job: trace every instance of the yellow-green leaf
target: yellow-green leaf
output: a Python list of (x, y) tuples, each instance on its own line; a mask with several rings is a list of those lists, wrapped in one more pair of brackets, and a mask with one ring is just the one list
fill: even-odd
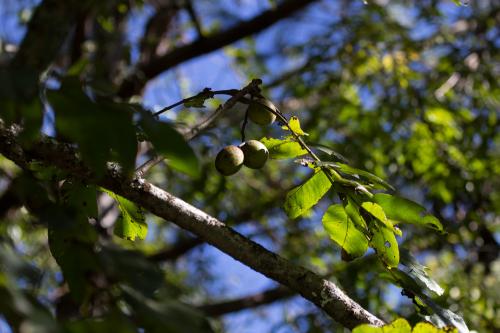
[(119, 237), (133, 241), (137, 238), (143, 240), (147, 234), (147, 224), (142, 209), (127, 199), (111, 191), (102, 189), (116, 201), (121, 214), (116, 223), (114, 229), (114, 233)]
[(425, 208), (412, 201), (404, 198), (382, 193), (374, 194), (373, 201), (382, 207), (387, 217), (402, 223), (408, 223), (426, 226), (439, 231), (443, 231), (443, 227), (437, 218), (427, 213)]
[(375, 203), (371, 202), (363, 202), (361, 206), (369, 213), (379, 221), (383, 223), (389, 229), (394, 232), (394, 227), (392, 223), (388, 220), (382, 207), (379, 205)]
[(281, 140), (280, 139), (270, 138), (265, 137), (260, 140), (266, 147), (269, 151), (270, 158), (277, 159), (284, 159), (293, 158), (304, 155), (308, 152), (302, 148), (299, 143), (289, 138)]
[(381, 224), (375, 224), (375, 226), (371, 228), (373, 236), (370, 242), (371, 247), (375, 249), (380, 259), (389, 267), (397, 267), (399, 262), (399, 249), (397, 241), (394, 232), (388, 228)]
[(285, 130), (290, 130), (294, 132), (297, 135), (301, 136), (305, 136), (309, 135), (308, 133), (304, 132), (301, 128), (299, 119), (295, 116), (292, 116), (288, 122), (288, 126), (285, 125), (281, 127)]
[(304, 183), (296, 187), (287, 193), (284, 206), (284, 210), (290, 218), (297, 218), (306, 212), (318, 202), (326, 193), (332, 185), (324, 172), (321, 171), (316, 173)]
[(338, 205), (331, 205), (327, 210), (322, 218), (322, 222), (331, 239), (339, 245), (352, 257), (360, 257), (365, 253), (368, 247), (368, 241), (364, 234), (359, 230), (357, 229), (355, 224), (346, 213), (342, 205), (336, 204)]

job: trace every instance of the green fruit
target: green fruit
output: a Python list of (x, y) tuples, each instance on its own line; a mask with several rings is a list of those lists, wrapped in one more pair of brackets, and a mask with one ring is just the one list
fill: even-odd
[(256, 124), (263, 126), (266, 126), (271, 124), (275, 121), (276, 117), (274, 113), (269, 110), (277, 111), (277, 108), (269, 100), (265, 99), (258, 99), (251, 102), (250, 103), (247, 110), (249, 119)]
[(244, 155), (242, 151), (239, 147), (233, 145), (229, 145), (222, 149), (217, 155), (215, 161), (215, 166), (218, 172), (224, 176), (228, 176), (234, 174), (239, 171), (243, 164), (244, 160)]
[(259, 141), (255, 140), (249, 140), (244, 143), (241, 147), (244, 155), (244, 165), (250, 168), (254, 169), (258, 169), (262, 168), (265, 164), (269, 156), (269, 152), (265, 145)]

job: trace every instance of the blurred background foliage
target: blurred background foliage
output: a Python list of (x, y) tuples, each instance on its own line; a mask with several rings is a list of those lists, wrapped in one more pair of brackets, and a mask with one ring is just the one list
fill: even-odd
[[(208, 88), (237, 90), (254, 77), (263, 78), (264, 94), (288, 116), (298, 116), (311, 144), (329, 147), (344, 156), (354, 167), (363, 168), (387, 180), (402, 195), (422, 204), (445, 225), (446, 235), (406, 225), (400, 247), (409, 249), (446, 291), (437, 302), (462, 315), (470, 329), (480, 332), (500, 331), (500, 261), (498, 257), (500, 234), (500, 89), (499, 36), (500, 6), (496, 0), (484, 0), (458, 5), (448, 0), (406, 1), (402, 0), (317, 1), (288, 19), (277, 23), (255, 37), (248, 37), (215, 52), (177, 66), (149, 83), (143, 95), (130, 99), (155, 110)], [(61, 330), (108, 332), (110, 327), (132, 331), (135, 324), (157, 332), (170, 322), (172, 331), (191, 321), (194, 330), (206, 331), (199, 313), (174, 300), (197, 306), (210, 315), (209, 307), (200, 306), (276, 288), (265, 279), (247, 272), (235, 263), (178, 228), (147, 214), (148, 237), (133, 242), (117, 238), (111, 231), (120, 211), (107, 195), (98, 194), (98, 214), (87, 234), (66, 236), (95, 274), (73, 283), (57, 255), (49, 252), (48, 230), (58, 231), (55, 220), (86, 219), (71, 211), (55, 217), (54, 197), (59, 197), (49, 170), (22, 171), (5, 158), (0, 156), (0, 258), (1, 326), (21, 327), (20, 332)], [(341, 260), (339, 248), (330, 241), (321, 224), (321, 216), (334, 195), (324, 199), (306, 218), (288, 220), (281, 207), (286, 191), (304, 180), (309, 171), (291, 160), (272, 160), (261, 170), (242, 169), (237, 176), (225, 178), (216, 173), (213, 163), (216, 153), (227, 144), (239, 142), (243, 105), (238, 105), (218, 119), (214, 126), (189, 142), (201, 164), (201, 177), (194, 179), (165, 164), (156, 165), (146, 176), (154, 183), (220, 219), (277, 253), (338, 282), (346, 292), (365, 308), (388, 321), (402, 315), (413, 324), (420, 320), (412, 302), (378, 274), (384, 271), (372, 254), (348, 263)], [(132, 66), (150, 61), (202, 36), (210, 36), (277, 5), (280, 1), (171, 1), (161, 0), (125, 1), (89, 2), (41, 82), (44, 88), (58, 88), (66, 75), (77, 77), (95, 99), (113, 97)], [(286, 291), (269, 298), (270, 306), (256, 308), (249, 302), (235, 324), (233, 313), (239, 308), (213, 313), (212, 326), (220, 332), (338, 332), (343, 330), (317, 309)], [(28, 142), (40, 129), (63, 140), (77, 140), (93, 125), (80, 120), (63, 130), (46, 102), (29, 102), (30, 72), (10, 76), (1, 71), (2, 91), (24, 92), (2, 105), (2, 118), (16, 119), (15, 110), (22, 110)], [(0, 61), (6, 62), (15, 56), (38, 1), (0, 0)], [(218, 99), (205, 102), (206, 108), (177, 108), (166, 113), (161, 119), (190, 127), (219, 104)], [(94, 290), (85, 310), (67, 298), (67, 283)], [(249, 124), (246, 138), (284, 135), (279, 125), (264, 129)], [(150, 285), (160, 286), (170, 303), (160, 304), (149, 297)], [(143, 142), (135, 153), (139, 165), (153, 154)], [(131, 275), (142, 269), (146, 282)], [(99, 237), (99, 251), (88, 245)], [(240, 282), (257, 279), (255, 288)], [(133, 314), (134, 324), (128, 325), (127, 312)], [(53, 315), (67, 323), (60, 328)], [(87, 145), (100, 145), (94, 136)], [(113, 304), (112, 299), (122, 299), (125, 304)], [(106, 123), (112, 133), (113, 119)], [(121, 282), (110, 288), (109, 280)]]

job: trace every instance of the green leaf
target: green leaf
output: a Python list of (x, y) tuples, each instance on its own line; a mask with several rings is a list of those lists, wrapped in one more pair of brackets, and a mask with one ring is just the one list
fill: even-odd
[(122, 238), (133, 241), (137, 238), (142, 240), (146, 238), (148, 228), (142, 209), (127, 199), (111, 191), (105, 189), (101, 189), (116, 200), (121, 214), (116, 223), (114, 229), (115, 235)]
[(169, 166), (192, 177), (197, 178), (200, 174), (200, 169), (197, 157), (192, 149), (185, 140), (183, 136), (173, 128), (170, 124), (158, 121), (148, 114), (143, 114), (143, 118), (140, 122), (140, 125), (158, 153), (166, 157)]
[(136, 333), (138, 330), (128, 317), (118, 312), (112, 312), (114, 313), (104, 315), (97, 318), (89, 318), (78, 320), (74, 320), (66, 322), (64, 328), (64, 333), (85, 333), (89, 332), (96, 333), (107, 333), (111, 332), (130, 333)]
[(198, 310), (174, 300), (164, 297), (159, 300), (148, 298), (137, 292), (131, 288), (126, 286), (122, 286), (124, 299), (129, 305), (134, 317), (137, 321), (138, 325), (146, 332), (178, 332), (205, 333), (214, 332), (210, 324)]
[(370, 242), (371, 247), (375, 249), (380, 259), (389, 267), (397, 267), (399, 262), (399, 250), (397, 241), (394, 232), (389, 229), (384, 225), (380, 224), (375, 224), (375, 226), (370, 229), (373, 233), (373, 236)]
[(439, 305), (435, 303), (427, 297), (422, 297), (424, 303), (431, 308), (434, 312), (434, 314), (429, 316), (425, 316), (425, 319), (435, 325), (441, 327), (448, 326), (457, 328), (458, 332), (463, 333), (469, 333), (469, 330), (463, 318), (455, 313), (448, 309), (443, 308)]
[(204, 104), (206, 100), (212, 98), (214, 94), (210, 91), (211, 90), (207, 88), (201, 92), (195, 96), (194, 96), (184, 103), (184, 106), (188, 108), (190, 107), (201, 108), (205, 108)]
[(82, 158), (87, 165), (93, 170), (98, 177), (104, 176), (107, 168), (106, 162), (113, 161), (119, 162), (125, 175), (129, 175), (134, 171), (137, 145), (135, 129), (132, 123), (132, 111), (126, 105), (109, 102), (95, 103), (83, 92), (78, 81), (73, 78), (64, 81), (59, 91), (47, 91), (47, 97), (56, 114), (56, 130), (61, 137), (74, 142), (78, 144)]
[(439, 296), (443, 294), (444, 290), (439, 285), (436, 281), (429, 277), (426, 271), (427, 267), (422, 265), (406, 250), (400, 251), (401, 257), (401, 264), (408, 268), (407, 274), (415, 280), (421, 286), (425, 287)]
[(365, 179), (383, 187), (390, 190), (396, 190), (391, 185), (379, 177), (369, 172), (362, 170), (354, 168), (346, 164), (342, 163), (329, 163), (333, 168), (345, 174), (352, 175), (357, 175)]
[(399, 318), (389, 324), (385, 325), (381, 327), (377, 327), (367, 324), (363, 324), (358, 326), (352, 330), (352, 333), (412, 333), (411, 327), (406, 320), (402, 318)]
[(396, 221), (426, 226), (439, 231), (443, 231), (443, 227), (437, 218), (431, 215), (427, 214), (425, 208), (412, 201), (404, 198), (382, 193), (374, 194), (373, 201), (382, 207), (387, 217)]
[(421, 323), (417, 323), (413, 329), (412, 333), (458, 333), (458, 331), (456, 328), (452, 328), (440, 329), (430, 323), (424, 322), (419, 322)]
[(349, 198), (348, 197), (348, 202), (346, 206), (345, 207), (345, 211), (349, 217), (356, 225), (360, 230), (368, 230), (367, 225), (365, 221), (361, 215), (360, 215), (357, 204), (356, 204)]
[(283, 124), (282, 129), (286, 130), (290, 130), (294, 132), (296, 135), (303, 136), (308, 136), (309, 134), (303, 131), (300, 125), (300, 122), (297, 116), (292, 116), (288, 122), (288, 126), (284, 125)]
[(49, 247), (53, 257), (61, 268), (65, 281), (67, 281), (72, 297), (81, 303), (88, 296), (92, 289), (92, 287), (88, 282), (89, 273), (98, 270), (98, 264), (93, 250), (94, 244), (97, 240), (97, 234), (93, 228), (89, 223), (87, 217), (81, 214), (75, 215), (73, 211), (66, 211), (64, 207), (54, 206), (47, 209), (45, 218), (48, 222), (48, 239)]
[(336, 162), (348, 163), (348, 161), (344, 156), (328, 147), (324, 145), (316, 143), (310, 143), (309, 141), (308, 145), (322, 152), (328, 156), (327, 158), (332, 160)]
[(88, 217), (92, 217), (96, 218), (98, 216), (97, 199), (97, 192), (95, 186), (81, 184), (66, 180), (63, 184), (61, 188), (62, 198), (65, 203), (69, 206), (75, 209), (84, 213)]
[(368, 240), (362, 232), (358, 230), (352, 220), (348, 216), (342, 205), (336, 204), (338, 205), (331, 205), (327, 210), (322, 218), (322, 222), (331, 239), (341, 246), (351, 257), (360, 257), (365, 253), (368, 247)]
[(307, 151), (302, 148), (299, 143), (290, 138), (282, 140), (274, 138), (269, 138), (265, 137), (260, 140), (266, 147), (269, 150), (270, 158), (277, 159), (284, 159), (293, 158), (307, 154)]
[(146, 297), (152, 297), (164, 284), (164, 275), (160, 269), (154, 264), (142, 253), (138, 251), (123, 249), (116, 246), (107, 245), (102, 247), (99, 253), (99, 259), (104, 271), (108, 277), (115, 281), (126, 284)]
[(424, 291), (422, 287), (410, 276), (405, 272), (397, 268), (392, 269), (386, 277), (387, 279), (396, 285), (400, 286), (403, 289), (411, 292), (416, 295), (424, 295)]
[(394, 226), (391, 221), (388, 220), (382, 207), (375, 203), (371, 202), (363, 202), (361, 206), (364, 209), (379, 221), (381, 222), (389, 229), (393, 232), (395, 232)]
[(316, 173), (304, 183), (296, 187), (287, 193), (284, 206), (284, 210), (289, 217), (293, 219), (298, 217), (305, 213), (319, 201), (326, 193), (332, 185), (324, 172), (321, 171)]

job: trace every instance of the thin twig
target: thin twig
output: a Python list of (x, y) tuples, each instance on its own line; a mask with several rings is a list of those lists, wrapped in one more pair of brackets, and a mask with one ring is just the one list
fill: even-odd
[(154, 113), (153, 114), (154, 117), (158, 117), (159, 115), (176, 107), (180, 105), (184, 104), (193, 100), (200, 97), (204, 97), (207, 99), (212, 98), (216, 95), (228, 95), (233, 96), (239, 91), (235, 89), (213, 91), (209, 88), (205, 88), (202, 92), (198, 93), (197, 95), (191, 96), (175, 103), (164, 108)]
[[(223, 94), (232, 96), (223, 104), (222, 104), (212, 113), (193, 127), (191, 128), (180, 131), (181, 133), (187, 141), (191, 140), (198, 136), (201, 132), (211, 125), (223, 112), (232, 108), (240, 100), (247, 100), (243, 97), (249, 93), (259, 94), (259, 90), (258, 86), (263, 82), (259, 79), (254, 79), (246, 86), (240, 90), (227, 90), (211, 91), (209, 88), (205, 88), (200, 94), (190, 97), (184, 100), (191, 100), (199, 96), (204, 93), (207, 94)], [(136, 173), (141, 179), (146, 172), (159, 163), (164, 160), (165, 157), (161, 156), (157, 156), (147, 161), (136, 169)], [(180, 101), (155, 113), (155, 116), (183, 103)]]

